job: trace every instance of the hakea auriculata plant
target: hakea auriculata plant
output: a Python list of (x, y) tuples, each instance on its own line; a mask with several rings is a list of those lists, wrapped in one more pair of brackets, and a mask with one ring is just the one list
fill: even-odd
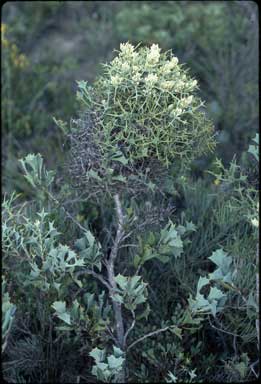
[[(107, 356), (105, 349), (95, 348), (90, 355), (96, 360), (93, 372), (99, 380), (123, 382), (127, 381), (126, 371), (127, 357), (130, 350), (147, 338), (169, 330), (180, 338), (183, 324), (194, 322), (189, 306), (182, 322), (176, 323), (172, 320), (165, 320), (162, 327), (132, 340), (133, 332), (139, 319), (148, 316), (149, 311), (147, 283), (143, 281), (142, 268), (145, 262), (154, 258), (164, 263), (181, 256), (188, 232), (196, 230), (192, 223), (176, 226), (170, 219), (162, 229), (158, 218), (156, 231), (148, 231), (146, 217), (143, 223), (137, 222), (136, 208), (132, 211), (127, 195), (135, 198), (140, 188), (148, 201), (152, 192), (160, 188), (161, 180), (159, 176), (167, 178), (172, 166), (189, 164), (193, 159), (214, 147), (213, 126), (202, 110), (203, 103), (196, 94), (197, 83), (170, 52), (162, 53), (158, 46), (135, 48), (128, 43), (121, 45), (118, 54), (111, 63), (104, 65), (104, 71), (91, 88), (86, 82), (80, 80), (78, 96), (83, 103), (83, 112), (78, 120), (71, 120), (75, 124), (70, 132), (71, 142), (71, 157), (70, 170), (75, 184), (83, 187), (89, 198), (93, 191), (100, 198), (102, 192), (105, 199), (99, 199), (99, 204), (109, 203), (112, 195), (115, 212), (114, 217), (103, 231), (110, 234), (106, 242), (100, 233), (96, 238), (88, 229), (76, 223), (83, 233), (82, 237), (75, 241), (73, 250), (58, 244), (55, 250), (40, 248), (40, 257), (45, 261), (35, 266), (37, 278), (45, 277), (46, 271), (53, 273), (53, 262), (61, 273), (61, 278), (69, 273), (82, 289), (84, 279), (89, 275), (98, 280), (106, 291), (112, 307), (98, 307), (104, 318), (98, 324), (114, 344), (113, 355)], [(21, 163), (26, 178), (32, 187), (42, 191), (42, 202), (46, 198), (58, 209), (62, 204), (52, 193), (51, 184), (55, 175), (45, 170), (40, 154), (27, 156)], [(85, 317), (80, 298), (69, 305), (59, 298), (52, 305), (56, 315), (71, 328), (84, 321)], [(213, 290), (208, 302), (199, 295), (192, 303), (194, 312), (208, 310), (215, 314), (219, 298), (224, 296)], [(90, 313), (93, 308), (93, 297), (85, 296)], [(62, 214), (76, 222), (69, 211), (62, 205)], [(56, 279), (55, 286), (59, 291), (61, 281)], [(131, 251), (131, 245), (135, 246), (135, 252)], [(122, 259), (123, 252), (129, 256)], [(72, 262), (65, 263), (69, 256)], [(53, 243), (45, 239), (48, 246)], [(102, 342), (97, 346), (104, 347)]]
[(91, 87), (86, 81), (78, 81), (78, 88), (77, 97), (83, 104), (84, 114), (77, 120), (72, 120), (71, 145), (71, 170), (75, 184), (91, 187), (97, 186), (97, 191), (127, 189), (135, 192), (139, 189), (148, 187), (152, 189), (160, 184), (160, 175), (164, 174), (169, 167), (188, 164), (195, 158), (213, 149), (215, 143), (213, 137), (213, 123), (207, 119), (203, 109), (203, 103), (197, 95), (197, 81), (189, 76), (188, 71), (171, 52), (162, 52), (158, 45), (154, 44), (150, 47), (133, 47), (130, 43), (121, 44), (116, 57), (109, 63), (103, 65), (103, 71)]

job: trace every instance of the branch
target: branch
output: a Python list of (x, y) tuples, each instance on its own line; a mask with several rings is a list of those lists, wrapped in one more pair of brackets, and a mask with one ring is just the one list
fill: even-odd
[(106, 329), (112, 339), (116, 345), (118, 345), (118, 341), (114, 336), (109, 326), (107, 325), (106, 324)]
[(119, 195), (117, 193), (114, 197), (115, 204), (116, 206), (116, 210), (118, 222), (118, 226), (114, 243), (110, 254), (109, 261), (110, 264), (113, 264), (117, 256), (119, 245), (121, 241), (124, 234), (123, 223), (124, 225), (124, 216), (122, 210), (121, 204), (119, 199)]
[(110, 283), (110, 294), (112, 301), (113, 307), (116, 326), (116, 331), (118, 343), (123, 350), (124, 348), (124, 328), (123, 321), (121, 304), (115, 301), (113, 297), (113, 294), (117, 287), (115, 279), (114, 264), (116, 260), (118, 253), (120, 243), (124, 234), (124, 230), (123, 226), (124, 222), (124, 217), (118, 193), (114, 197), (118, 222), (118, 225), (115, 240), (113, 245), (111, 251), (109, 258), (106, 263), (109, 285)]
[(225, 333), (229, 335), (232, 335), (234, 337), (242, 337), (238, 334), (236, 334), (225, 330), (221, 328), (219, 328), (214, 325), (213, 324), (211, 321), (209, 315), (208, 317), (209, 322), (211, 326), (211, 327), (217, 330), (218, 331)]
[(76, 224), (79, 228), (85, 232), (86, 232), (86, 228), (85, 228), (66, 210), (64, 206), (60, 204), (60, 202), (47, 190), (49, 189), (44, 189), (48, 196), (57, 206), (61, 207), (64, 211), (66, 216)]
[(167, 327), (151, 332), (143, 336), (135, 341), (131, 344), (130, 345), (127, 349), (127, 351), (133, 347), (135, 345), (145, 339), (152, 336), (157, 334), (163, 332), (167, 331), (170, 327), (171, 326), (167, 326)]
[(106, 286), (109, 291), (111, 291), (112, 288), (110, 284), (105, 280), (101, 274), (99, 274), (94, 271), (89, 269), (85, 269), (85, 270), (77, 272), (76, 275), (76, 277), (78, 277), (82, 275), (87, 274), (91, 275), (98, 279), (104, 286)]
[(134, 327), (135, 325), (135, 314), (133, 310), (131, 310), (132, 315), (133, 319), (132, 323), (128, 330), (126, 332), (124, 338), (124, 345), (126, 345), (126, 341), (129, 334)]

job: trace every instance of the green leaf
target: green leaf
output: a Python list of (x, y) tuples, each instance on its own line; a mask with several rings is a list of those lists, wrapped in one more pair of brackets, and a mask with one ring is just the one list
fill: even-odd
[(126, 277), (120, 274), (118, 274), (115, 278), (116, 283), (119, 285), (122, 290), (125, 290), (127, 285), (128, 281)]
[(241, 362), (236, 364), (235, 363), (234, 368), (239, 372), (241, 379), (244, 379), (246, 375), (248, 367), (247, 366), (244, 362)]
[(170, 331), (176, 335), (181, 341), (182, 339), (182, 334), (181, 336), (182, 332), (182, 329), (181, 329), (176, 326), (172, 326), (170, 329)]
[(65, 302), (57, 301), (53, 303), (52, 306), (56, 311), (56, 315), (62, 320), (68, 324), (71, 325), (71, 323), (70, 314), (66, 312), (66, 306)]
[(150, 181), (149, 181), (148, 185), (147, 183), (149, 190), (151, 190), (153, 192), (156, 186), (155, 184)]
[(100, 349), (96, 347), (97, 348), (95, 348), (88, 354), (92, 357), (93, 357), (96, 363), (102, 362), (105, 358), (105, 351), (104, 349)]
[(150, 247), (151, 245), (151, 247), (155, 245), (156, 239), (154, 234), (152, 234), (154, 233), (150, 231), (148, 235), (147, 242)]
[(135, 268), (138, 268), (139, 264), (140, 264), (141, 258), (136, 254), (134, 257), (133, 264)]
[(56, 329), (62, 331), (63, 331), (67, 332), (72, 330), (72, 327), (70, 326), (56, 326), (55, 330)]
[(124, 165), (128, 164), (128, 161), (125, 157), (122, 152), (118, 150), (119, 151), (117, 151), (112, 155), (112, 159), (113, 161), (117, 161), (123, 164)]
[(111, 355), (107, 357), (108, 364), (110, 369), (115, 369), (117, 370), (121, 368), (123, 363), (125, 359), (121, 357), (116, 357), (112, 355)]
[(170, 257), (166, 255), (156, 254), (155, 257), (156, 258), (161, 261), (161, 262), (165, 264), (165, 263), (169, 262), (170, 258)]
[(61, 301), (57, 301), (53, 303), (52, 306), (56, 311), (56, 312), (60, 314), (61, 313), (67, 312), (66, 311), (66, 303)]
[(219, 249), (215, 251), (214, 251), (210, 257), (208, 258), (212, 261), (218, 266), (221, 268), (226, 262), (225, 260), (226, 260), (227, 253), (222, 250), (224, 249)]
[(85, 90), (87, 86), (87, 81), (81, 80), (80, 81), (76, 81), (79, 88)]
[(189, 231), (196, 231), (196, 226), (191, 222), (186, 222), (186, 230)]
[(88, 176), (97, 180), (100, 181), (102, 180), (100, 176), (99, 176), (97, 172), (91, 169), (91, 171), (90, 169), (87, 173)]
[(254, 297), (252, 292), (251, 292), (248, 298), (247, 302), (247, 306), (252, 306), (257, 312), (258, 310), (258, 305)]
[(136, 286), (141, 279), (141, 276), (134, 276), (130, 278), (129, 279), (129, 280), (126, 288), (131, 290), (136, 287)]
[(119, 348), (115, 346), (113, 346), (113, 350), (115, 357), (120, 357), (124, 355), (124, 352)]
[(126, 182), (126, 180), (127, 180), (125, 176), (119, 175), (117, 176), (113, 176), (112, 179), (113, 180), (124, 182)]
[(63, 313), (61, 314), (57, 314), (58, 317), (62, 320), (69, 325), (71, 325), (71, 323), (70, 314), (68, 313)]
[(197, 287), (197, 292), (200, 292), (201, 288), (210, 283), (208, 282), (211, 280), (207, 279), (209, 278), (203, 277), (200, 276)]
[(118, 294), (114, 294), (112, 298), (113, 300), (119, 303), (123, 304), (124, 301), (123, 300), (122, 296), (121, 296)]
[(221, 299), (221, 298), (226, 296), (227, 295), (222, 292), (222, 291), (215, 287), (211, 287), (210, 292), (208, 296), (208, 300), (210, 301), (214, 300), (218, 300)]

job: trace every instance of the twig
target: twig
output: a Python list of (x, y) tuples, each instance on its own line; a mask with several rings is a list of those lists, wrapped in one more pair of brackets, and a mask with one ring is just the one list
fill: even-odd
[(222, 328), (218, 328), (211, 323), (210, 318), (208, 315), (208, 319), (211, 326), (212, 327), (217, 330), (227, 334), (231, 335), (235, 337), (241, 337), (240, 335), (227, 331), (223, 330)]
[(110, 284), (105, 280), (101, 274), (99, 274), (92, 270), (88, 269), (85, 269), (76, 273), (76, 277), (78, 277), (85, 274), (89, 274), (93, 276), (99, 280), (104, 286), (106, 286), (109, 291), (111, 291), (112, 288)]
[(131, 349), (133, 346), (147, 338), (157, 334), (163, 332), (167, 331), (170, 327), (171, 326), (167, 326), (167, 327), (151, 332), (143, 336), (135, 341), (131, 344), (130, 345), (127, 349), (127, 351)]
[(85, 228), (75, 219), (74, 218), (65, 208), (65, 207), (61, 205), (57, 199), (46, 189), (45, 188), (45, 192), (46, 192), (48, 196), (55, 204), (63, 209), (67, 217), (75, 223), (79, 228), (85, 232), (86, 232), (86, 228)]
[(132, 323), (128, 330), (126, 332), (124, 338), (124, 344), (126, 347), (126, 344), (127, 338), (132, 329), (134, 328), (135, 324), (135, 314), (133, 310), (131, 310), (132, 315), (133, 319)]
[(117, 345), (118, 345), (118, 341), (117, 340), (114, 336), (109, 326), (107, 325), (106, 324), (106, 329), (112, 339), (116, 344)]

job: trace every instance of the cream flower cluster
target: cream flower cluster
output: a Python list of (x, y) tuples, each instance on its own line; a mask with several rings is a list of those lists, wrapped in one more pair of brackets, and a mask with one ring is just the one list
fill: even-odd
[(162, 81), (160, 84), (161, 88), (165, 89), (166, 90), (170, 90), (174, 88), (175, 84), (175, 82), (171, 80), (167, 81)]
[(123, 79), (119, 76), (117, 75), (113, 76), (111, 76), (111, 83), (113, 86), (117, 86), (121, 84)]
[(157, 44), (153, 44), (150, 49), (149, 53), (147, 55), (147, 62), (150, 66), (151, 63), (152, 65), (158, 63), (160, 58), (160, 49), (158, 45)]
[(180, 117), (192, 103), (195, 96), (191, 95), (190, 96), (183, 98), (179, 101), (178, 106), (171, 104), (169, 105), (168, 110), (170, 111), (170, 115), (175, 118), (178, 117)]
[(130, 70), (130, 66), (127, 62), (123, 62), (121, 66), (121, 67), (124, 72), (128, 72)]
[[(92, 108), (98, 112), (99, 120), (96, 124), (102, 134), (97, 135), (97, 142), (100, 146), (102, 153), (106, 154), (106, 160), (111, 158), (111, 148), (116, 148), (119, 142), (124, 148), (124, 154), (130, 165), (146, 157), (156, 158), (163, 166), (168, 166), (173, 159), (188, 161), (214, 147), (213, 132), (213, 126), (199, 108), (202, 104), (201, 99), (193, 92), (198, 82), (189, 76), (189, 71), (179, 64), (178, 58), (173, 55), (171, 51), (162, 52), (158, 45), (154, 44), (149, 47), (135, 47), (128, 43), (120, 44), (119, 50), (112, 61), (103, 65), (104, 71), (97, 79), (92, 88), (88, 88), (88, 101), (84, 93), (82, 98), (86, 103), (88, 110)], [(117, 127), (112, 133), (113, 127)], [(202, 140), (196, 139), (202, 136)]]
[(134, 46), (129, 43), (121, 43), (118, 56), (112, 60), (111, 64), (107, 66), (109, 77), (107, 81), (116, 88), (125, 83), (128, 88), (132, 83), (135, 87), (139, 87), (139, 91), (148, 94), (154, 87), (159, 90), (171, 93), (181, 93), (184, 95), (178, 103), (175, 103), (176, 107), (170, 109), (173, 110), (176, 108), (175, 116), (180, 116), (193, 101), (193, 96), (189, 94), (194, 90), (197, 85), (197, 81), (189, 78), (179, 65), (179, 61), (177, 57), (173, 56), (169, 57), (168, 53), (161, 53), (160, 47), (156, 44), (152, 44), (150, 48), (142, 48), (136, 51)]
[(181, 99), (179, 104), (181, 108), (187, 108), (190, 104), (191, 106), (191, 104), (193, 100), (193, 95), (191, 95), (189, 96)]
[(121, 43), (120, 46), (121, 55), (127, 57), (132, 56), (134, 52), (134, 46), (129, 43)]
[(172, 59), (165, 64), (164, 65), (162, 68), (162, 73), (168, 74), (176, 67), (178, 63), (178, 59), (177, 57), (173, 57)]
[(158, 80), (158, 76), (155, 74), (148, 74), (146, 78), (145, 77), (145, 82), (148, 87), (151, 87), (156, 84)]

